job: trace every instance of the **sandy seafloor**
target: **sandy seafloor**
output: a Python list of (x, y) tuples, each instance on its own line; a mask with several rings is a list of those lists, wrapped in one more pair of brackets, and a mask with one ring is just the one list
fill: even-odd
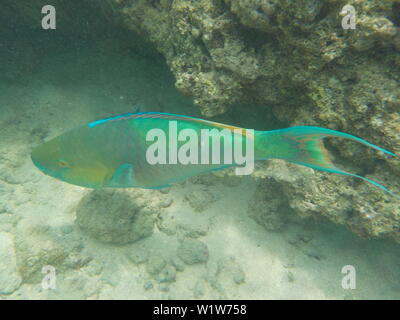
[[(27, 81), (1, 83), (0, 102), (0, 299), (283, 299), (400, 299), (400, 246), (388, 240), (363, 240), (343, 228), (329, 223), (306, 221), (288, 224), (279, 232), (268, 231), (248, 216), (247, 209), (258, 183), (250, 177), (236, 178), (225, 178), (212, 175), (178, 184), (163, 192), (156, 190), (140, 191), (148, 202), (165, 201), (164, 205), (160, 206), (153, 234), (133, 243), (118, 245), (98, 241), (76, 225), (76, 209), (79, 202), (90, 190), (63, 183), (42, 174), (32, 164), (29, 155), (34, 146), (71, 128), (108, 116), (137, 110), (146, 111), (160, 111), (198, 115), (197, 109), (174, 89), (173, 80), (166, 67), (149, 58), (121, 52), (107, 45), (56, 52), (39, 65)], [(42, 277), (41, 268), (49, 263), (56, 268), (56, 289), (44, 290), (41, 285)], [(356, 290), (344, 290), (341, 286), (343, 265), (356, 266)], [(178, 245), (185, 239), (195, 239), (193, 249), (200, 252), (185, 252), (198, 263), (188, 264), (178, 258)]]

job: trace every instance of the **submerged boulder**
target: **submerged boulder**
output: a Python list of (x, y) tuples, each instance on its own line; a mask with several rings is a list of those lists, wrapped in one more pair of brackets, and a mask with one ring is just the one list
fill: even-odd
[(83, 197), (78, 206), (76, 212), (76, 223), (83, 232), (96, 239), (102, 242), (116, 244), (124, 244), (137, 241), (152, 234), (155, 221), (155, 216), (161, 208), (161, 204), (160, 197), (166, 197), (157, 191), (135, 189), (119, 190), (113, 190), (106, 189), (94, 191)]

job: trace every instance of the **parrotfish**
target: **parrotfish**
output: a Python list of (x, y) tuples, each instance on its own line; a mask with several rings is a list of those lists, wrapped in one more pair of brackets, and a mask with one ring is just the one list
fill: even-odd
[[(390, 156), (397, 155), (358, 137), (345, 133), (325, 128), (310, 126), (298, 126), (268, 131), (259, 131), (246, 129), (188, 116), (154, 112), (141, 112), (125, 114), (95, 121), (83, 126), (73, 129), (38, 146), (32, 151), (31, 158), (36, 167), (46, 174), (70, 184), (91, 188), (101, 188), (105, 187), (120, 188), (134, 187), (153, 189), (162, 188), (201, 173), (232, 167), (243, 166), (243, 157), (240, 162), (233, 156), (234, 150), (227, 151), (229, 144), (242, 147), (239, 151), (243, 156), (244, 147), (252, 147), (253, 157), (248, 157), (249, 162), (257, 160), (280, 159), (322, 171), (360, 178), (393, 195), (397, 196), (382, 185), (368, 178), (341, 170), (331, 161), (328, 150), (323, 143), (324, 138), (333, 137), (349, 139), (382, 152)], [(230, 159), (231, 161), (215, 161), (211, 158), (216, 142), (223, 142), (217, 143), (219, 158)], [(193, 149), (193, 145), (206, 152), (205, 155)], [(177, 154), (182, 156), (187, 161), (177, 161)], [(208, 134), (205, 139), (199, 139), (206, 130)], [(192, 143), (190, 147), (184, 147), (190, 139)], [(149, 158), (150, 148), (153, 152), (153, 159)], [(163, 132), (167, 133), (164, 138), (158, 134)], [(179, 135), (184, 132), (185, 140)], [(166, 147), (162, 151), (162, 142)], [(194, 132), (198, 137), (193, 137)]]

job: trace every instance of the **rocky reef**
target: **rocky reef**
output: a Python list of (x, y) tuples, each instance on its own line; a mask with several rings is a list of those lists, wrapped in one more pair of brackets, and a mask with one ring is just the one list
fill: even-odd
[[(143, 37), (161, 53), (175, 77), (175, 85), (184, 94), (192, 97), (204, 116), (211, 117), (224, 114), (239, 102), (263, 106), (259, 112), (271, 112), (278, 119), (291, 125), (318, 125), (357, 135), (400, 155), (400, 5), (398, 1), (328, 0), (324, 1), (312, 0), (174, 0), (106, 0), (100, 4), (90, 1), (83, 1), (85, 10), (98, 12), (100, 16)], [(261, 192), (255, 197), (268, 199), (278, 187), (288, 198), (269, 206), (267, 217), (264, 210), (258, 210), (257, 222), (271, 220), (277, 227), (284, 222), (271, 214), (280, 208), (288, 208), (303, 217), (325, 217), (348, 228), (362, 237), (388, 237), (400, 242), (400, 217), (399, 200), (355, 179), (315, 172), (280, 162), (260, 164), (255, 175), (268, 180), (261, 183), (265, 194)], [(342, 141), (328, 141), (328, 146), (334, 155), (336, 163), (348, 171), (357, 172), (384, 184), (393, 190), (399, 190), (400, 167), (398, 158), (387, 158), (353, 143)], [(27, 26), (34, 17), (32, 12), (44, 1), (35, 0), (28, 6), (21, 6), (11, 1), (6, 1), (4, 14), (15, 13)], [(356, 12), (356, 28), (345, 30), (342, 26), (344, 5), (354, 5)], [(62, 23), (75, 20), (67, 1), (58, 0), (56, 4), (61, 10)]]
[[(278, 119), (294, 125), (317, 125), (347, 132), (367, 139), (396, 153), (400, 153), (400, 91), (399, 87), (400, 65), (400, 4), (396, 1), (351, 1), (331, 0), (327, 1), (307, 0), (294, 1), (252, 0), (203, 0), (151, 1), (107, 0), (117, 20), (152, 43), (165, 58), (176, 79), (176, 87), (185, 94), (192, 96), (204, 115), (209, 117), (225, 113), (234, 103), (243, 102), (265, 105)], [(287, 202), (283, 204), (302, 216), (325, 217), (337, 223), (343, 224), (362, 237), (388, 237), (400, 241), (400, 213), (398, 200), (362, 182), (333, 175), (321, 174), (278, 162), (259, 167), (257, 175), (272, 180), (263, 186), (265, 194), (270, 194), (276, 184), (286, 192)], [(385, 184), (394, 190), (399, 190), (400, 165), (397, 158), (388, 159), (346, 141), (328, 141), (336, 162), (349, 170), (354, 170)], [(356, 28), (345, 30), (342, 26), (344, 5), (353, 5), (356, 10)], [(287, 173), (297, 178), (288, 178)], [(302, 174), (296, 176), (298, 169)]]
[[(398, 1), (228, 0), (85, 0), (78, 3), (67, 0), (52, 1), (57, 10), (57, 31), (40, 30), (41, 6), (48, 4), (45, 0), (16, 1), (3, 0), (0, 14), (1, 64), (0, 169), (0, 299), (201, 299), (312, 299), (392, 299), (398, 297), (399, 270), (400, 212), (398, 199), (358, 179), (320, 172), (278, 160), (257, 163), (253, 176), (237, 177), (231, 169), (200, 175), (161, 190), (124, 189), (114, 190), (89, 190), (54, 180), (35, 169), (29, 156), (33, 147), (73, 127), (101, 118), (133, 110), (170, 112), (212, 118), (216, 121), (262, 130), (276, 129), (290, 125), (317, 125), (354, 134), (400, 154), (399, 119), (399, 24), (400, 8)], [(399, 160), (345, 141), (329, 140), (325, 142), (339, 167), (375, 179), (399, 194)], [(341, 266), (350, 262), (362, 270), (358, 278), (364, 289), (345, 293), (337, 280)], [(341, 25), (342, 9), (347, 3), (356, 7), (356, 29), (344, 30)], [(389, 238), (396, 241), (365, 241), (328, 221), (343, 225), (363, 238)], [(56, 288), (46, 288), (47, 280), (54, 276)], [(190, 98), (182, 97), (173, 86), (174, 80), (177, 88)]]

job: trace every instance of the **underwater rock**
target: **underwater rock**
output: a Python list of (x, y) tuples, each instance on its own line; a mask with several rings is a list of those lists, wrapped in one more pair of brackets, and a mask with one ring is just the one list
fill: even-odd
[[(227, 104), (238, 98), (241, 92), (241, 85), (233, 71), (236, 67), (246, 77), (254, 78), (257, 66), (254, 54), (247, 50), (242, 40), (237, 34), (235, 26), (235, 20), (222, 1), (218, 2), (207, 0), (192, 1), (182, 0), (171, 3), (166, 1), (161, 2), (154, 5), (146, 1), (132, 2), (122, 2), (115, 0), (107, 0), (113, 6), (115, 15), (129, 28), (142, 35), (153, 43), (166, 59), (176, 78), (176, 87), (184, 93), (194, 96), (194, 100), (201, 108), (203, 114), (211, 116), (222, 113), (226, 110)], [(239, 59), (234, 55), (240, 55)]]
[(241, 23), (246, 26), (252, 28), (262, 31), (266, 32), (270, 32), (274, 31), (274, 24), (272, 20), (274, 14), (277, 6), (273, 3), (276, 1), (254, 0), (239, 0), (235, 1), (228, 1), (231, 6), (231, 10), (235, 15), (239, 17)]
[[(353, 48), (356, 41), (361, 38), (386, 39), (389, 44), (395, 29), (390, 26), (394, 24), (389, 18), (396, 19), (396, 10), (393, 1), (370, 1), (357, 7), (357, 13), (360, 17), (360, 27), (354, 32), (343, 32), (340, 14), (343, 4), (337, 0), (321, 1), (314, 0), (290, 1), (253, 0), (221, 1), (203, 0), (195, 1), (183, 0), (157, 3), (108, 0), (114, 10), (115, 17), (130, 29), (140, 34), (153, 43), (164, 56), (176, 79), (176, 86), (184, 93), (192, 96), (204, 115), (213, 116), (223, 113), (235, 102), (256, 101), (262, 104), (275, 105), (277, 109), (289, 105), (294, 108), (299, 105), (299, 87), (303, 87), (329, 63), (341, 58), (346, 54), (351, 58), (352, 52), (346, 53), (346, 48)], [(352, 63), (346, 58), (346, 63)]]
[(184, 239), (180, 244), (177, 249), (177, 253), (180, 259), (184, 262), (189, 265), (207, 262), (209, 254), (208, 247), (204, 243), (199, 240), (195, 239)]
[(152, 234), (155, 220), (154, 215), (158, 212), (159, 204), (155, 198), (152, 202), (148, 202), (150, 194), (145, 190), (133, 189), (131, 190), (96, 190), (83, 197), (78, 206), (76, 212), (77, 212), (76, 223), (80, 229), (92, 237), (103, 242), (117, 244), (124, 244), (137, 241)]
[(174, 282), (176, 278), (176, 270), (174, 266), (168, 264), (168, 265), (165, 266), (157, 276), (157, 281), (160, 283), (170, 282)]
[(156, 255), (158, 256), (154, 256), (150, 257), (146, 265), (146, 270), (149, 274), (154, 276), (160, 273), (164, 268), (167, 264), (167, 263), (163, 257)]
[(237, 286), (243, 284), (246, 280), (246, 276), (244, 271), (240, 264), (236, 261), (234, 257), (223, 257), (216, 260), (211, 260), (207, 265), (207, 272), (205, 275), (204, 279), (211, 287), (217, 294), (217, 299), (226, 299), (229, 297), (236, 297), (237, 292)]
[(185, 200), (188, 201), (189, 205), (197, 212), (201, 212), (206, 210), (218, 199), (217, 196), (218, 192), (215, 188), (207, 187), (197, 187), (193, 189), (195, 190), (191, 190), (190, 193), (185, 194)]
[(228, 175), (223, 178), (222, 179), (222, 184), (225, 186), (232, 187), (236, 187), (240, 185), (242, 181), (242, 180), (241, 176), (228, 176)]
[(180, 224), (179, 226), (179, 230), (182, 236), (189, 238), (197, 238), (201, 236), (205, 236), (209, 230), (210, 226), (209, 223), (203, 223), (195, 222), (194, 220), (193, 224), (185, 223)]
[[(280, 184), (283, 193), (287, 198), (287, 205), (302, 218), (314, 218), (318, 219), (322, 216), (338, 224), (344, 224), (353, 232), (364, 238), (383, 237), (389, 237), (400, 243), (400, 235), (397, 230), (400, 226), (400, 215), (398, 202), (393, 196), (384, 193), (365, 183), (352, 181), (347, 177), (316, 172), (312, 169), (304, 168), (277, 160), (272, 160), (268, 166), (260, 167), (254, 173), (255, 177), (271, 178)], [(266, 186), (263, 192), (267, 195), (275, 191)]]
[[(279, 183), (271, 179), (266, 179), (259, 183), (253, 197), (249, 203), (248, 214), (256, 221), (270, 231), (277, 231), (283, 227), (289, 215), (293, 213), (291, 208), (289, 207), (288, 202)], [(270, 192), (266, 192), (267, 189)]]
[(159, 215), (157, 218), (157, 226), (159, 230), (167, 235), (172, 236), (170, 235), (175, 235), (177, 231), (177, 223), (175, 217), (173, 213), (167, 213), (165, 214)]
[(4, 232), (0, 232), (0, 295), (7, 295), (13, 293), (20, 286), (21, 282), (21, 278), (17, 271), (16, 257), (14, 247), (13, 238), (11, 234)]

